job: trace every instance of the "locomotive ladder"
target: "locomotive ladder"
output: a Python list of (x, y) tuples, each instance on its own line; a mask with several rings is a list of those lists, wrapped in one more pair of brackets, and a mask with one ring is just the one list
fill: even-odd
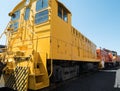
[(17, 91), (27, 91), (28, 85), (28, 80), (29, 68), (27, 67), (18, 67), (18, 65), (12, 74), (11, 74), (7, 80), (6, 85), (5, 83), (5, 87), (7, 87)]

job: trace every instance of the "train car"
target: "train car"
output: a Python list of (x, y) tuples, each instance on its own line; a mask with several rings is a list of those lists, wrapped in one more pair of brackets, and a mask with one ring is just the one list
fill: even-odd
[(100, 61), (101, 60), (97, 60), (96, 55), (96, 45), (71, 25), (71, 12), (61, 3), (57, 0), (23, 0), (8, 14), (11, 18), (11, 20), (8, 25), (5, 31), (5, 33), (7, 37), (7, 49), (5, 57), (6, 66), (3, 71), (4, 74), (3, 74), (5, 82), (5, 86), (19, 91), (24, 90), (24, 91), (28, 89), (35, 90), (41, 89), (50, 86), (50, 83), (53, 82), (62, 81), (76, 76), (80, 73), (81, 69), (86, 69), (88, 70), (93, 68), (97, 68)]
[(108, 62), (110, 58), (109, 57), (107, 52), (103, 50), (99, 49), (96, 50), (97, 55), (97, 59), (100, 59), (101, 61), (99, 65), (99, 67), (100, 69), (105, 68), (105, 62)]
[(120, 55), (117, 55), (117, 61), (120, 62)]
[(109, 57), (109, 62), (106, 63), (106, 67), (107, 66), (110, 67), (108, 66), (112, 67), (116, 66), (117, 58), (117, 52), (115, 51), (109, 50), (104, 48), (103, 50), (104, 50), (108, 53)]
[(97, 58), (101, 60), (100, 67), (101, 68), (106, 68), (116, 66), (117, 58), (117, 52), (116, 51), (112, 51), (104, 48), (102, 49), (98, 49), (96, 50), (97, 54)]
[(120, 55), (117, 55), (117, 66), (119, 66), (120, 64)]

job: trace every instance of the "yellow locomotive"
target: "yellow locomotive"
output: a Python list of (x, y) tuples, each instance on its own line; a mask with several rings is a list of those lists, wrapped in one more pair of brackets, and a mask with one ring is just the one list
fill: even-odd
[(6, 67), (3, 70), (4, 74), (3, 74), (5, 81), (5, 86), (20, 91), (29, 89), (36, 90), (44, 88), (49, 86), (51, 81), (52, 82), (60, 81), (64, 80), (69, 79), (76, 76), (80, 73), (81, 69), (85, 68), (90, 69), (94, 67), (98, 67), (99, 60), (96, 59), (96, 45), (93, 43), (76, 29), (71, 25), (71, 12), (61, 3), (57, 0), (23, 0), (8, 14), (11, 18), (11, 20), (8, 25), (4, 33), (6, 34), (7, 38), (6, 52), (4, 54), (5, 57), (3, 61), (6, 63)]

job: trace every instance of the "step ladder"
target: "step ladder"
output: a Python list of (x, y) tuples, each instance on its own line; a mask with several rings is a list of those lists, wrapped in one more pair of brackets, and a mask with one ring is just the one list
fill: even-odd
[(21, 67), (17, 66), (12, 74), (9, 76), (5, 85), (5, 87), (7, 87), (17, 91), (27, 91), (28, 87), (28, 82), (29, 68), (27, 67)]

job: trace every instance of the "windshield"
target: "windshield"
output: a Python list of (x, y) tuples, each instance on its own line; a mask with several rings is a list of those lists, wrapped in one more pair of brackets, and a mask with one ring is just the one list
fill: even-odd
[(16, 11), (11, 17), (11, 19), (12, 21), (17, 20), (20, 18), (20, 10)]
[(15, 21), (11, 23), (10, 28), (12, 28), (14, 32), (17, 31), (19, 24), (18, 20), (20, 17), (20, 10), (16, 11), (16, 12), (12, 14), (11, 19), (13, 21)]
[(30, 8), (26, 8), (24, 19), (27, 20), (29, 19), (30, 12)]

